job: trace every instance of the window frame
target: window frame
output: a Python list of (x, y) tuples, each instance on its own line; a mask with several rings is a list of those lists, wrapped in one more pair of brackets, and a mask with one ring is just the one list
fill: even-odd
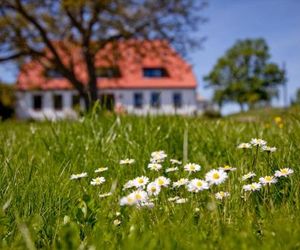
[[(41, 94), (33, 94), (32, 97), (32, 109), (36, 111), (41, 111), (43, 108), (43, 95)], [(35, 98), (40, 98), (40, 105), (37, 105), (40, 107), (36, 107), (37, 101), (36, 103), (37, 99)]]
[[(169, 75), (167, 69), (163, 67), (143, 67), (143, 77), (146, 78), (152, 78), (150, 79), (155, 78), (153, 79), (158, 78), (164, 78), (169, 77)], [(158, 71), (160, 71), (160, 74), (157, 74)]]
[(120, 67), (104, 67), (100, 66), (102, 67), (96, 67), (95, 71), (96, 77), (97, 78), (106, 78), (110, 79), (115, 78), (120, 78), (121, 76), (121, 72), (119, 68)]
[[(160, 108), (161, 106), (161, 92), (151, 92), (150, 101), (150, 106), (153, 108)], [(156, 102), (155, 102), (153, 98), (154, 96), (158, 96), (158, 98)]]
[(53, 104), (53, 108), (55, 111), (59, 111), (63, 110), (64, 107), (63, 102), (63, 94), (58, 93), (54, 93), (52, 97)]
[(72, 106), (71, 106), (73, 109), (77, 107), (81, 107), (81, 98), (79, 94), (72, 94), (71, 103)]
[(65, 77), (58, 71), (59, 70), (53, 69), (49, 68), (51, 69), (46, 69), (45, 74), (44, 74), (46, 78), (53, 79), (60, 79)]
[[(173, 95), (173, 105), (175, 109), (177, 109), (182, 108), (183, 104), (183, 100), (182, 93), (180, 92), (174, 92)], [(179, 98), (179, 103), (177, 103), (176, 98), (176, 94)]]
[[(135, 92), (133, 95), (133, 100), (134, 108), (138, 109), (142, 109), (144, 105), (144, 96), (142, 92)], [(139, 103), (137, 102), (138, 98), (137, 99), (138, 95), (140, 98), (140, 102), (142, 103)]]

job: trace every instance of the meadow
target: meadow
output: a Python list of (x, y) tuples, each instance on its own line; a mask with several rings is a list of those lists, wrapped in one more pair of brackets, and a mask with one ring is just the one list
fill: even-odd
[[(10, 121), (0, 123), (0, 249), (189, 249), (300, 249), (300, 152), (300, 112), (296, 112), (282, 112), (279, 119), (275, 114), (263, 113), (250, 119), (238, 116), (213, 120), (191, 117), (140, 117), (108, 115), (88, 115), (78, 121), (41, 122), (37, 123)], [(148, 184), (160, 176), (165, 177), (171, 181), (167, 187), (162, 186), (158, 195), (147, 193), (146, 183), (139, 186), (143, 190), (141, 201), (123, 200), (138, 188), (128, 186), (128, 181), (133, 186), (140, 182), (136, 178), (141, 176), (148, 177)], [(174, 183), (181, 178), (205, 180), (209, 187), (195, 190), (195, 186), (185, 185), (173, 188)], [(277, 147), (275, 152), (264, 151), (261, 146), (252, 144), (250, 149), (237, 148), (242, 143), (248, 143), (253, 138), (260, 138), (266, 141), (268, 146)], [(246, 191), (245, 186), (266, 176), (273, 176), (278, 182), (263, 185), (258, 190)], [(219, 171), (227, 176), (221, 183), (215, 184), (205, 175), (212, 169)], [(288, 176), (274, 177), (275, 172), (283, 168), (290, 168), (294, 172)], [(162, 167), (148, 169), (150, 158)], [(250, 172), (257, 174), (251, 178), (242, 180), (242, 176)], [(135, 159), (131, 164), (119, 164), (123, 159)], [(188, 166), (184, 167), (189, 163), (194, 163), (202, 168)], [(151, 154), (162, 149), (166, 155), (161, 153)], [(228, 192), (228, 196), (223, 193), (215, 194), (221, 191)], [(180, 163), (169, 159), (177, 159)]]

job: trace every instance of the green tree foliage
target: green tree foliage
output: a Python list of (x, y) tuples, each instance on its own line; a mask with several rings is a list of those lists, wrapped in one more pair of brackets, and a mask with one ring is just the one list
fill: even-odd
[(212, 70), (204, 79), (208, 82), (209, 86), (213, 87), (215, 91), (213, 99), (220, 107), (227, 102), (237, 102), (243, 111), (245, 105), (251, 108), (261, 104), (269, 104), (273, 98), (278, 96), (278, 86), (284, 83), (285, 79), (285, 73), (276, 63), (269, 62), (270, 56), (268, 46), (264, 39), (247, 39), (237, 41), (237, 43), (227, 51), (223, 57), (219, 58)]
[(4, 84), (0, 83), (0, 118), (5, 119), (11, 117), (13, 113), (15, 101), (15, 97), (14, 88), (12, 85)]
[[(145, 0), (81, 0), (77, 1), (69, 0), (0, 0), (0, 61), (27, 59), (36, 59), (46, 68), (51, 68), (57, 71), (67, 79), (79, 92), (84, 99), (87, 107), (97, 100), (97, 78), (95, 60), (95, 53), (107, 45), (122, 40), (138, 39), (143, 40), (151, 40), (156, 39), (170, 41), (174, 47), (184, 53), (187, 49), (199, 42), (199, 38), (194, 38), (195, 31), (204, 20), (199, 14), (206, 4), (204, 0), (166, 0), (161, 1)], [(81, 60), (86, 66), (88, 78), (85, 82), (75, 74), (75, 64), (72, 59), (66, 60), (66, 55), (72, 54), (70, 48), (74, 46), (80, 50)], [(64, 51), (63, 56), (55, 45), (58, 41), (62, 41), (60, 49)], [(115, 49), (114, 53), (118, 54)]]
[(300, 103), (300, 89), (297, 89), (295, 96), (295, 99), (293, 99), (292, 104), (296, 104), (299, 105)]

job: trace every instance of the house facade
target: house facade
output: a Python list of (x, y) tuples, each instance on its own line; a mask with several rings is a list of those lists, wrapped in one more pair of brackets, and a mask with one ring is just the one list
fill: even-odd
[[(157, 41), (138, 44), (139, 48), (121, 44), (118, 49), (121, 55), (118, 60), (113, 62), (104, 60), (104, 56), (112, 52), (103, 50), (98, 52), (96, 57), (98, 98), (101, 105), (107, 109), (126, 113), (139, 115), (156, 114), (169, 114), (192, 115), (197, 112), (196, 89), (197, 85), (196, 80), (191, 68), (168, 44)], [(44, 68), (38, 61), (32, 61), (23, 66), (18, 78), (17, 85), (17, 102), (16, 113), (19, 118), (24, 119), (33, 119), (37, 120), (50, 119), (75, 118), (77, 113), (76, 110), (85, 108), (83, 100), (79, 97), (78, 93), (66, 79), (56, 71), (49, 69), (46, 72)], [(80, 53), (74, 50), (72, 54), (76, 56), (74, 60), (78, 62), (76, 65), (76, 75), (84, 82), (88, 77), (84, 66), (80, 61)], [(142, 47), (143, 54), (139, 53)]]

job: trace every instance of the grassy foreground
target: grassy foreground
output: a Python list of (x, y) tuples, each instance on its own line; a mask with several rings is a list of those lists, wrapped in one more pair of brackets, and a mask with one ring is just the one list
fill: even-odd
[[(109, 116), (103, 117), (87, 117), (79, 122), (35, 123), (5, 122), (0, 125), (0, 249), (175, 249), (300, 249), (300, 116), (295, 113), (287, 115), (280, 124), (274, 122), (274, 116), (257, 119), (250, 122), (231, 119), (209, 121), (198, 118), (166, 117), (147, 118)], [(227, 165), (237, 168), (224, 183), (198, 193), (190, 193), (184, 188), (179, 189), (165, 188), (159, 195), (154, 208), (141, 208), (119, 205), (120, 198), (130, 192), (122, 190), (123, 185), (129, 180), (142, 175), (148, 176), (152, 180), (161, 174), (175, 181), (182, 177), (203, 179), (207, 171)], [(170, 167), (169, 159), (174, 158), (186, 162), (195, 162), (202, 166), (201, 171), (188, 175), (180, 165), (178, 172), (164, 173), (163, 169), (159, 173), (147, 170), (151, 151), (164, 150), (169, 156), (163, 164), (164, 168)], [(253, 193), (245, 193), (242, 189), (243, 185), (250, 182), (241, 182), (241, 176), (253, 170), (256, 174), (255, 181), (262, 176), (274, 174), (274, 171), (283, 167), (291, 167), (295, 172), (289, 177), (280, 179), (277, 183)], [(259, 151), (256, 159), (256, 149), (240, 150), (236, 146), (242, 142), (247, 142), (254, 137), (266, 140), (270, 146), (277, 146), (277, 151), (271, 154)], [(91, 186), (89, 181), (97, 176), (105, 176), (106, 182), (99, 186)], [(217, 191), (230, 191), (230, 196), (221, 201), (214, 198)], [(189, 200), (183, 204), (177, 204), (167, 199), (176, 195)], [(119, 160), (132, 157), (136, 161), (133, 165), (121, 166)], [(88, 177), (77, 180), (70, 180), (71, 174), (87, 172)], [(107, 171), (98, 174), (94, 172), (96, 168), (107, 166)], [(111, 196), (100, 198), (99, 194), (113, 192)]]

